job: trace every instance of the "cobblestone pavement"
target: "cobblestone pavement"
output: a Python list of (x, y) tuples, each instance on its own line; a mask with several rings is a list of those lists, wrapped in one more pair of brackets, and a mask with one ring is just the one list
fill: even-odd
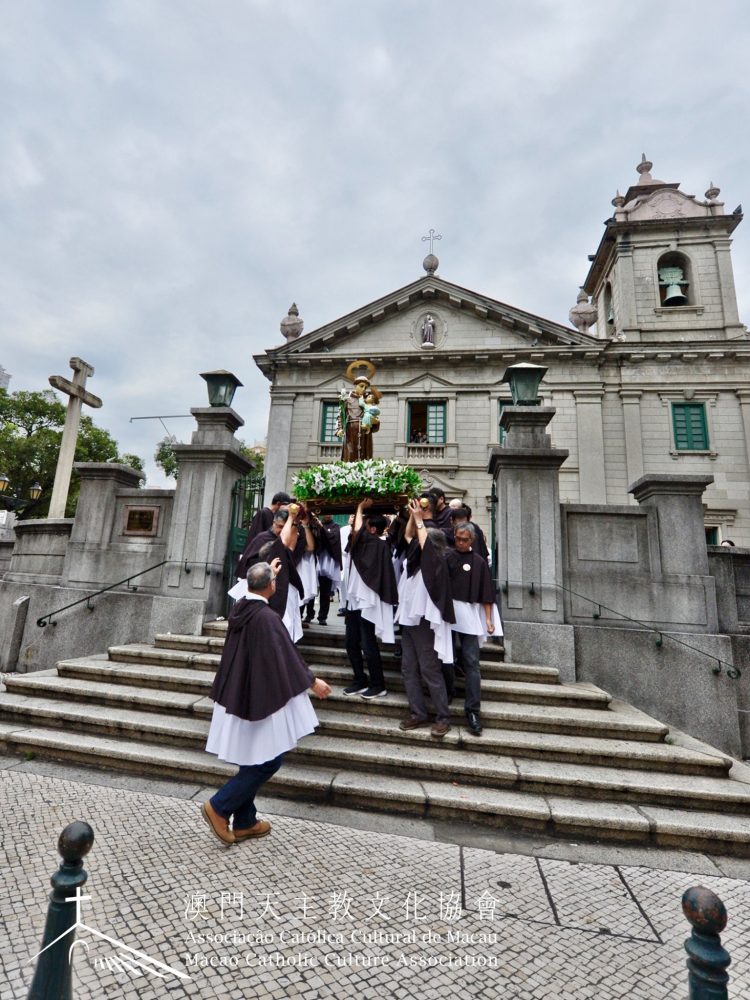
[(674, 1000), (688, 995), (682, 943), (689, 929), (680, 911), (681, 894), (691, 885), (704, 884), (722, 896), (730, 915), (723, 941), (732, 955), (731, 997), (750, 996), (750, 883), (741, 879), (626, 864), (598, 864), (516, 854), (399, 836), (399, 818), (392, 818), (393, 833), (376, 832), (282, 815), (274, 816), (271, 837), (226, 849), (213, 838), (199, 816), (197, 801), (91, 784), (11, 768), (0, 772), (3, 835), (0, 856), (0, 999), (26, 998), (44, 925), (50, 876), (59, 861), (55, 848), (60, 831), (74, 819), (86, 819), (95, 830), (96, 842), (84, 865), (89, 873), (82, 922), (191, 978), (164, 971), (164, 979), (126, 968), (128, 952), (79, 929), (89, 949), (75, 949), (75, 1000), (151, 1000), (155, 998), (306, 998), (481, 998), (511, 1000), (610, 1000), (618, 997)]

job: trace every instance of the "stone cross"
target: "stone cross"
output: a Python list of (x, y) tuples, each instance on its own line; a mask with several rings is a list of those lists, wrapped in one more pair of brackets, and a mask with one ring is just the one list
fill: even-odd
[(50, 385), (68, 395), (69, 399), (48, 516), (52, 518), (64, 518), (77, 440), (82, 404), (85, 403), (94, 408), (102, 407), (102, 400), (85, 389), (87, 377), (94, 375), (94, 368), (79, 358), (73, 356), (69, 363), (74, 372), (73, 382), (61, 376), (49, 376)]
[(428, 235), (421, 237), (422, 242), (429, 241), (429, 253), (432, 254), (433, 252), (433, 242), (442, 239), (442, 235), (436, 234), (434, 229), (430, 228)]

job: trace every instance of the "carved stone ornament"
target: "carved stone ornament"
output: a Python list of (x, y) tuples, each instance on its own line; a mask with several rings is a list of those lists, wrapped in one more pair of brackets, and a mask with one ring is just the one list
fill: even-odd
[(412, 326), (411, 337), (413, 343), (419, 350), (430, 351), (442, 346), (446, 336), (446, 323), (439, 314), (432, 310), (420, 312)]
[(581, 288), (577, 297), (577, 304), (569, 311), (569, 319), (572, 325), (577, 328), (580, 332), (586, 334), (592, 326), (596, 323), (597, 317), (597, 310), (595, 305), (589, 302), (586, 292)]
[(287, 342), (297, 339), (304, 329), (304, 324), (303, 320), (299, 318), (299, 311), (296, 303), (292, 303), (288, 311), (287, 316), (283, 318), (280, 324), (280, 330)]

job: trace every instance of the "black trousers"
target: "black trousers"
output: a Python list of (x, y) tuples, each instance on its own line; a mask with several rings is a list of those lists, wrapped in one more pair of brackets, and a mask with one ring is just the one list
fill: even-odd
[[(319, 576), (319, 608), (318, 619), (321, 623), (327, 621), (333, 589), (332, 582), (328, 577)], [(306, 621), (312, 621), (314, 617), (315, 600), (314, 598), (304, 606)]]
[[(360, 611), (347, 609), (345, 613), (346, 643), (346, 649), (354, 674), (355, 683), (369, 686), (381, 690), (385, 689), (385, 685), (380, 651), (376, 637), (374, 624), (363, 618)], [(363, 658), (363, 652), (369, 672), (369, 685), (365, 672)]]
[(333, 581), (329, 578), (320, 575), (319, 580), (319, 608), (318, 619), (321, 623), (327, 621), (330, 607), (333, 587)]

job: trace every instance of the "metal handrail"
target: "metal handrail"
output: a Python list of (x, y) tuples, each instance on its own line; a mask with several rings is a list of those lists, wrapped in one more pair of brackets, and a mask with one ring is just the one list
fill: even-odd
[[(175, 560), (162, 560), (162, 561), (137, 573), (131, 575), (124, 579), (110, 585), (46, 614), (38, 619), (36, 623), (38, 627), (43, 628), (49, 624), (56, 625), (55, 617), (64, 611), (85, 603), (88, 610), (92, 611), (95, 609), (92, 601), (96, 598), (125, 584), (131, 592), (137, 592), (138, 588), (129, 586), (131, 581), (167, 564), (174, 564)], [(190, 566), (197, 566), (204, 567), (208, 576), (213, 571), (210, 567), (219, 565), (205, 562), (189, 562), (185, 560), (181, 565), (186, 573), (191, 573)], [(221, 573), (221, 567), (215, 571)]]
[[(727, 676), (735, 681), (742, 676), (742, 672), (733, 664), (728, 663), (720, 658), (682, 640), (641, 620), (633, 618), (617, 609), (611, 608), (600, 601), (581, 594), (569, 588), (557, 583), (546, 583), (541, 586), (563, 591), (588, 602), (598, 609), (591, 616), (595, 620), (600, 618), (602, 609), (609, 611), (623, 619), (641, 627), (643, 631), (652, 632), (655, 636), (655, 643), (657, 647), (662, 647), (665, 638), (715, 661), (717, 665), (711, 669), (716, 676), (722, 673), (722, 668), (726, 668)], [(502, 594), (507, 594), (509, 585), (527, 587), (529, 594), (535, 596), (537, 592), (534, 581), (529, 584), (517, 581), (510, 582), (506, 579), (501, 588)]]

